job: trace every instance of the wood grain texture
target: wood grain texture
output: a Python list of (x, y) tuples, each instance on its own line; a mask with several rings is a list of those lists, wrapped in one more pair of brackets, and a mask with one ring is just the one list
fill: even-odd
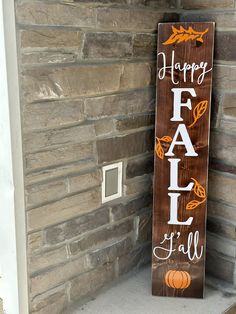
[[(203, 297), (205, 273), (206, 215), (206, 200), (192, 210), (186, 210), (187, 204), (194, 199), (202, 202), (203, 198), (197, 196), (193, 189), (189, 191), (179, 191), (181, 194), (178, 200), (178, 221), (185, 221), (191, 216), (193, 220), (190, 226), (168, 224), (170, 217), (170, 200), (168, 188), (170, 184), (170, 163), (167, 156), (159, 158), (155, 152), (154, 188), (153, 225), (153, 249), (161, 244), (164, 234), (176, 233), (172, 244), (174, 251), (168, 259), (162, 260), (153, 255), (152, 262), (152, 289), (153, 295), (164, 296), (193, 297), (199, 298)], [(207, 192), (208, 162), (209, 136), (209, 126), (211, 95), (212, 71), (207, 73), (201, 85), (196, 80), (201, 71), (197, 70), (191, 83), (191, 76), (189, 72), (184, 83), (184, 74), (175, 68), (174, 79), (180, 83), (173, 85), (170, 68), (162, 80), (157, 77), (156, 129), (154, 134), (159, 138), (166, 136), (173, 138), (179, 124), (183, 122), (186, 126), (197, 157), (185, 157), (186, 149), (184, 145), (176, 145), (173, 151), (176, 155), (172, 158), (180, 158), (178, 182), (181, 187), (187, 186), (193, 177)], [(160, 23), (158, 29), (158, 52), (165, 52), (167, 65), (171, 64), (173, 50), (175, 54), (175, 63), (179, 62), (182, 66), (186, 62), (190, 64), (194, 63), (199, 64), (203, 61), (208, 63), (208, 68), (212, 68), (213, 57), (214, 23)], [(192, 110), (182, 106), (181, 113), (184, 122), (169, 121), (173, 115), (173, 95), (172, 88), (191, 88), (194, 87), (197, 97), (191, 97), (189, 93), (182, 93), (182, 102), (186, 102), (189, 97), (192, 102)], [(187, 247), (189, 233), (199, 230), (199, 238), (198, 247), (204, 246), (203, 256), (199, 259), (189, 260), (188, 256), (178, 251), (178, 246), (182, 244)], [(190, 28), (196, 31), (205, 33), (198, 41), (197, 37), (178, 43), (164, 44), (172, 34), (172, 25), (179, 30), (181, 26), (186, 30)], [(191, 278), (191, 282), (188, 288), (173, 288), (172, 284), (166, 285), (165, 276), (170, 270), (187, 272)], [(193, 112), (195, 107), (203, 100), (208, 100), (208, 105), (203, 114), (192, 127), (187, 127), (194, 122)], [(163, 66), (163, 59), (159, 54), (157, 65), (157, 74)], [(161, 143), (165, 153), (170, 144), (165, 141)], [(161, 246), (168, 249), (170, 244), (165, 241)], [(168, 277), (174, 280), (180, 272)], [(163, 258), (167, 255), (163, 250), (159, 256)], [(181, 233), (177, 239), (177, 232)], [(193, 253), (193, 246), (189, 251)], [(185, 283), (179, 287), (185, 287)]]

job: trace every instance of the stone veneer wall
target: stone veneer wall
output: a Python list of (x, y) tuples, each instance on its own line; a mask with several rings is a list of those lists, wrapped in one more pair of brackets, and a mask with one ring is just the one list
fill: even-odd
[[(27, 226), (30, 303), (31, 314), (59, 313), (75, 302), (85, 299), (126, 272), (149, 261), (151, 253), (150, 245), (152, 189), (155, 88), (156, 32), (157, 22), (192, 19), (217, 20), (217, 33), (214, 87), (210, 184), (208, 254), (209, 273), (235, 284), (233, 277), (235, 266), (235, 249), (236, 201), (234, 191), (236, 184), (235, 160), (236, 148), (235, 128), (236, 108), (234, 94), (236, 69), (234, 65), (235, 59), (235, 21), (234, 0), (195, 1), (153, 0), (103, 0), (99, 1), (77, 0), (17, 0), (16, 13), (19, 54), (19, 75), (21, 86), (21, 98)], [(101, 166), (122, 160), (124, 167), (123, 198), (101, 205)], [(202, 9), (190, 11), (184, 9)]]

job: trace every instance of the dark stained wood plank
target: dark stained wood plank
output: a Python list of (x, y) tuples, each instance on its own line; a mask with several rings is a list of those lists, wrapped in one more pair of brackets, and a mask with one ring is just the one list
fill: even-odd
[[(203, 297), (205, 274), (206, 221), (208, 162), (209, 138), (209, 126), (211, 95), (213, 58), (214, 22), (204, 23), (160, 23), (158, 29), (157, 94), (156, 117), (156, 127), (155, 131), (156, 143), (154, 182), (153, 235), (152, 276), (152, 289), (153, 295), (164, 296), (193, 297), (199, 298)], [(171, 170), (173, 175), (172, 186), (174, 181), (174, 164), (176, 159), (180, 159), (178, 163), (178, 187), (186, 187), (191, 183), (191, 190), (178, 190), (176, 186), (168, 190), (171, 182), (170, 177)], [(176, 133), (180, 127), (183, 131), (178, 137), (178, 141), (184, 141), (185, 145), (176, 144), (173, 149), (174, 156), (167, 156)], [(170, 220), (171, 205), (169, 200), (177, 199), (178, 223), (174, 219)], [(178, 121), (177, 109), (180, 101), (184, 104), (189, 99), (192, 108), (183, 105), (180, 110), (182, 121)], [(190, 150), (188, 150), (190, 156), (186, 156), (186, 136), (190, 139), (191, 145), (187, 147), (192, 149), (199, 156), (191, 156)], [(180, 99), (178, 100), (177, 89), (187, 89), (192, 89), (184, 92), (180, 90)], [(174, 104), (174, 97), (176, 114), (173, 120)], [(172, 219), (174, 216), (174, 206), (172, 206)], [(187, 68), (186, 73), (183, 69), (184, 64)], [(192, 222), (188, 225), (181, 224), (187, 222)], [(177, 198), (176, 193), (180, 194)]]

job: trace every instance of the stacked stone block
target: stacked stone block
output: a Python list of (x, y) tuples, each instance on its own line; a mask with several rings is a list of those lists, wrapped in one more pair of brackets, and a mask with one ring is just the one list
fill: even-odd
[[(173, 11), (176, 7), (175, 1), (117, 1), (113, 0), (95, 1), (50, 1), (18, 0), (16, 4), (17, 37), (19, 50), (19, 74), (21, 89), (21, 101), (26, 205), (30, 304), (30, 313), (60, 313), (74, 303), (88, 298), (123, 274), (150, 261), (153, 157), (154, 129), (156, 45), (156, 30), (158, 21), (176, 20), (177, 14)], [(123, 161), (123, 196), (119, 199), (105, 204), (101, 204), (101, 185), (102, 179), (101, 166), (119, 161)]]

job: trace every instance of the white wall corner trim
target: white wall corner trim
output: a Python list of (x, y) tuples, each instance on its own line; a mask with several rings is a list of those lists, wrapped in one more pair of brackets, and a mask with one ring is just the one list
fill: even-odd
[(20, 114), (19, 90), (18, 81), (17, 55), (15, 23), (14, 0), (0, 0), (0, 63), (1, 67), (0, 74), (0, 142), (0, 239), (0, 296), (3, 300), (3, 306), (6, 314), (28, 314), (28, 296), (27, 273), (26, 242), (25, 214), (24, 195), (23, 172), (22, 144)]

